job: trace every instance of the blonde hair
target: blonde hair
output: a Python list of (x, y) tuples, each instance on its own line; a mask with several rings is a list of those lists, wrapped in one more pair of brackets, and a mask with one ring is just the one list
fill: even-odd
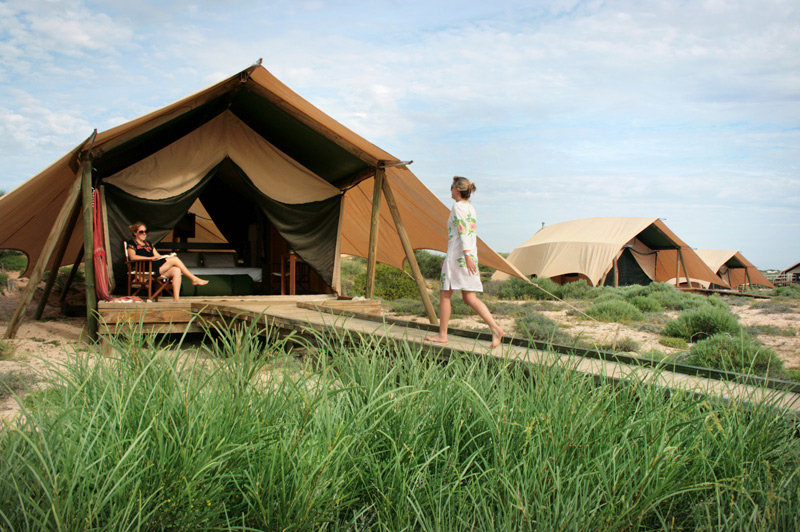
[(472, 193), (475, 192), (476, 188), (475, 184), (468, 179), (464, 177), (458, 176), (453, 176), (453, 182), (452, 187), (459, 191), (463, 199), (469, 199)]
[(130, 231), (133, 235), (136, 235), (138, 229), (141, 227), (147, 225), (142, 222), (137, 221), (132, 224), (128, 226)]

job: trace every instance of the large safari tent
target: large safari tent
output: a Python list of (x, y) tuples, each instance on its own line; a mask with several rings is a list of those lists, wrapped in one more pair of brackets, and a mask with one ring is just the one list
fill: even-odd
[[(161, 109), (107, 131), (96, 133), (43, 171), (0, 199), (0, 248), (22, 250), (29, 258), (27, 274), (34, 286), (45, 270), (82, 261), (84, 249), (92, 250), (87, 256), (104, 258), (113, 292), (122, 295), (126, 289), (123, 241), (130, 237), (127, 226), (137, 220), (147, 223), (151, 242), (169, 242), (172, 249), (225, 248), (236, 252), (239, 266), (263, 270), (262, 282), (254, 286), (255, 293), (269, 293), (275, 289), (268, 281), (289, 249), (311, 270), (311, 290), (340, 293), (340, 257), (344, 254), (368, 258), (367, 296), (371, 296), (376, 261), (402, 268), (405, 261), (410, 263), (432, 322), (436, 319), (413, 255), (413, 249), (446, 250), (448, 209), (409, 170), (410, 161), (401, 161), (344, 127), (292, 91), (258, 63), (234, 76)], [(92, 189), (99, 190), (104, 240), (100, 246), (93, 244)], [(479, 247), (482, 263), (510, 274), (520, 274), (480, 240)], [(12, 322), (20, 318), (33, 294), (26, 294)], [(95, 296), (87, 289), (87, 314), (97, 307)], [(94, 284), (94, 271), (87, 267), (87, 284)]]
[[(604, 285), (619, 286), (657, 282), (671, 282), (677, 285), (694, 285), (701, 281), (728, 286), (701, 259), (658, 218), (620, 217), (600, 217), (569, 221), (543, 227), (534, 236), (512, 251), (507, 260), (525, 275), (551, 279), (560, 284), (576, 281), (582, 279), (593, 286)], [(502, 272), (496, 272), (492, 279), (502, 279), (506, 277)]]
[(713, 271), (721, 278), (726, 281), (731, 288), (737, 288), (743, 286), (759, 285), (774, 289), (773, 283), (768, 280), (758, 268), (757, 268), (738, 251), (722, 250), (697, 249), (696, 252), (709, 267)]

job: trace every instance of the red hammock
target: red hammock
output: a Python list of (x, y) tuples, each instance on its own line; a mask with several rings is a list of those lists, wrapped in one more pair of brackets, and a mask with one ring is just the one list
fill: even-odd
[(93, 189), (93, 206), (94, 246), (93, 257), (95, 276), (95, 289), (98, 300), (109, 301), (132, 302), (142, 302), (142, 299), (135, 296), (131, 297), (114, 298), (110, 295), (107, 269), (106, 254), (104, 247), (105, 238), (101, 204), (98, 189)]

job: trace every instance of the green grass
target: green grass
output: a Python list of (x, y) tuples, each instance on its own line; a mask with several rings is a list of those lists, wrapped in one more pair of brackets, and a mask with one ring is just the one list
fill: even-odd
[(0, 360), (9, 360), (12, 358), (15, 349), (13, 343), (8, 340), (4, 339), (0, 339)]
[(2, 250), (0, 253), (0, 269), (8, 271), (16, 271), (23, 272), (27, 267), (28, 260), (26, 255), (16, 251)]
[(698, 399), (691, 394), (670, 393), (634, 381), (626, 385), (597, 384), (594, 379), (558, 366), (532, 366), (528, 374), (500, 361), (456, 356), (441, 364), (433, 352), (404, 343), (382, 344), (371, 338), (321, 337), (306, 349), (316, 352), (317, 366), (284, 363), (291, 344), (272, 335), (266, 343), (251, 338), (256, 327), (229, 332), (222, 326), (213, 330), (215, 359), (199, 360), (185, 357), (135, 333), (114, 342), (114, 357), (72, 354), (49, 392), (34, 396), (19, 423), (0, 432), (0, 527), (11, 530), (582, 530), (796, 530), (800, 524), (800, 452), (793, 425), (770, 409)]

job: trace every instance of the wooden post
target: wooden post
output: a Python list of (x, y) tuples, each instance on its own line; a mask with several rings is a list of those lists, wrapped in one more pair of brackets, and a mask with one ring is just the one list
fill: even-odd
[(29, 277), (29, 282), (14, 314), (9, 323), (5, 333), (5, 338), (14, 338), (26, 310), (32, 299), (37, 286), (41, 279), (45, 268), (51, 257), (59, 236), (63, 231), (73, 207), (77, 202), (80, 190), (80, 178), (76, 178), (68, 193), (67, 197), (56, 219), (48, 237), (44, 244), (37, 262)]
[(366, 280), (365, 297), (369, 299), (373, 298), (374, 294), (375, 275), (376, 265), (376, 256), (378, 239), (380, 206), (381, 200), (381, 193), (385, 179), (385, 169), (379, 166), (375, 172), (373, 194), (370, 233), (367, 263)]
[(687, 267), (686, 267), (684, 259), (682, 253), (681, 249), (678, 250), (678, 255), (679, 259), (684, 271), (687, 281), (687, 285), (690, 289), (691, 287), (691, 282)]
[(63, 291), (60, 296), (59, 301), (59, 306), (63, 308), (68, 290), (73, 282), (79, 268), (80, 264), (83, 260), (84, 250), (82, 246), (81, 246), (78, 253), (64, 287)]
[(401, 216), (388, 181), (383, 179), (383, 191), (397, 230), (400, 239), (417, 285), (424, 306), (430, 322), (434, 325), (438, 325), (439, 322), (432, 304), (422, 275), (420, 270), (412, 247), (406, 231), (403, 224)]
[(618, 258), (619, 257), (615, 258), (613, 266), (614, 270), (614, 287), (617, 288), (619, 287), (619, 277), (618, 262)]
[(749, 268), (745, 267), (745, 289), (750, 288), (752, 288), (752, 283), (751, 278), (749, 274)]
[(678, 287), (679, 285), (680, 260), (680, 248), (677, 249), (676, 262), (676, 267), (675, 286)]
[(81, 191), (83, 204), (82, 209), (84, 236), (84, 250), (91, 250), (84, 254), (84, 270), (86, 285), (87, 332), (90, 340), (96, 341), (98, 328), (97, 315), (97, 300), (95, 290), (95, 279), (93, 249), (94, 251), (94, 242), (92, 198), (92, 159), (90, 152), (86, 152), (82, 158), (81, 173)]
[(65, 253), (68, 244), (80, 213), (80, 209), (77, 201), (75, 201), (69, 220), (63, 231), (59, 240), (59, 244), (53, 256), (50, 268), (50, 275), (45, 286), (34, 315), (34, 320), (40, 320), (44, 310), (46, 303), (56, 279), (58, 275), (58, 270)]

